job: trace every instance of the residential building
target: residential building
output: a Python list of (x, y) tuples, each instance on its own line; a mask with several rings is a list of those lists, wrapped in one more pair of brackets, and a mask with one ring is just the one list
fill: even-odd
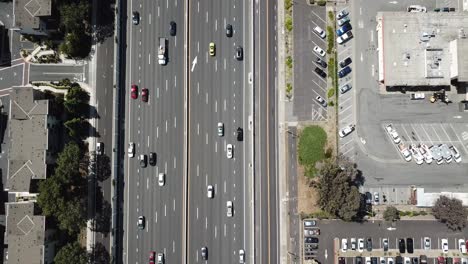
[(48, 35), (48, 20), (52, 14), (52, 0), (13, 0), (13, 13), (14, 17), (13, 24), (13, 29), (18, 31), (22, 34), (39, 35)]

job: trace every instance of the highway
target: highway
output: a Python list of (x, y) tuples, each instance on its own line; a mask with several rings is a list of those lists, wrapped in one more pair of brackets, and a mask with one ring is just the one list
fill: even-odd
[[(179, 0), (169, 1), (155, 1), (129, 0), (127, 4), (128, 21), (127, 26), (127, 71), (126, 75), (127, 89), (126, 93), (125, 146), (130, 142), (136, 143), (135, 159), (125, 156), (124, 229), (124, 250), (123, 255), (124, 263), (148, 263), (149, 251), (164, 252), (167, 263), (183, 263), (184, 252), (183, 223), (184, 213), (183, 202), (185, 198), (183, 186), (184, 186), (184, 84), (184, 2)], [(165, 67), (157, 63), (158, 37), (166, 37), (168, 41), (168, 63)], [(157, 152), (157, 165), (140, 168), (138, 158), (140, 154), (149, 154), (149, 152)], [(138, 85), (139, 92), (146, 87), (149, 91), (149, 101), (146, 103), (141, 101), (141, 93), (137, 99), (130, 99), (130, 88), (132, 84)], [(162, 187), (158, 186), (157, 176), (160, 171), (166, 173), (166, 184)], [(146, 217), (146, 228), (142, 230), (137, 229), (137, 219), (140, 215)], [(169, 21), (177, 22), (177, 35), (173, 37), (169, 35)], [(132, 25), (132, 11), (139, 11), (141, 19), (139, 25)]]
[[(189, 147), (188, 204), (187, 263), (203, 263), (199, 252), (205, 245), (208, 249), (208, 263), (235, 263), (239, 261), (238, 249), (246, 249), (247, 218), (245, 214), (246, 202), (244, 198), (250, 190), (246, 188), (245, 159), (245, 146), (251, 145), (247, 127), (248, 102), (245, 101), (245, 84), (247, 76), (245, 67), (251, 62), (251, 57), (246, 57), (240, 61), (235, 58), (235, 48), (239, 45), (244, 47), (244, 55), (248, 53), (246, 38), (250, 31), (246, 27), (244, 16), (249, 13), (244, 1), (235, 0), (233, 1), (191, 1), (189, 9), (189, 60), (191, 68), (189, 74)], [(245, 141), (236, 141), (236, 131), (238, 127), (244, 128)], [(227, 217), (226, 201), (233, 201), (233, 217)], [(233, 144), (233, 159), (227, 159), (226, 144)], [(216, 56), (209, 56), (209, 42), (216, 43)], [(214, 199), (207, 198), (207, 185), (214, 185)], [(218, 136), (217, 127), (218, 122), (224, 123), (224, 136)], [(227, 37), (225, 28), (227, 24), (231, 24), (233, 28), (233, 37)], [(246, 258), (253, 252), (246, 251)]]
[(255, 263), (279, 263), (278, 228), (277, 175), (277, 143), (277, 125), (276, 101), (277, 91), (276, 28), (276, 6), (275, 1), (258, 1), (255, 5), (254, 17), (255, 65), (255, 143), (255, 209)]

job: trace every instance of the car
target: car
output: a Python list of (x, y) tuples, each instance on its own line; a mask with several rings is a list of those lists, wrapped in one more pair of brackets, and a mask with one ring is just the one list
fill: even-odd
[(245, 263), (245, 251), (242, 249), (240, 249), (239, 252), (239, 263)]
[(358, 241), (358, 250), (359, 252), (363, 252), (364, 250), (364, 246), (365, 248), (364, 244), (364, 240), (363, 238), (359, 238)]
[(347, 32), (342, 35), (338, 37), (337, 38), (336, 40), (338, 44), (343, 44), (348, 41), (352, 38), (353, 38), (353, 36), (352, 31), (349, 31)]
[(175, 22), (173, 21), (170, 22), (169, 32), (171, 36), (175, 36), (176, 34), (176, 29), (177, 27)]
[(366, 263), (365, 261), (366, 264), (371, 264), (371, 258), (370, 257), (366, 257), (365, 259)]
[(366, 245), (367, 251), (372, 251), (372, 238), (368, 237), (366, 240)]
[(149, 163), (151, 166), (155, 166), (156, 164), (156, 153), (154, 152), (150, 152), (149, 155)]
[(353, 263), (358, 264), (363, 264), (362, 261), (363, 261), (361, 256), (356, 256), (355, 258), (355, 262)]
[(207, 188), (207, 197), (211, 199), (214, 197), (214, 190), (213, 185), (208, 185)]
[(340, 11), (336, 16), (337, 19), (341, 19), (347, 16), (348, 16), (349, 12), (345, 9), (344, 9)]
[(461, 260), (461, 264), (468, 264), (468, 259), (466, 258), (462, 258)]
[(216, 50), (215, 43), (211, 42), (209, 44), (209, 55), (211, 56), (215, 56)]
[(378, 264), (377, 261), (378, 261), (377, 257), (371, 257), (371, 264)]
[(427, 264), (427, 256), (425, 255), (420, 255), (420, 263), (423, 264)]
[(387, 258), (387, 264), (395, 264), (394, 259), (392, 258)]
[(338, 260), (338, 264), (345, 264), (346, 262), (345, 263), (345, 258), (343, 257), (339, 257)]
[(352, 88), (351, 84), (346, 84), (342, 86), (341, 85), (340, 90), (341, 94), (343, 94), (350, 90)]
[(226, 205), (227, 209), (227, 217), (232, 217), (233, 215), (233, 205), (232, 201), (227, 201)]
[(319, 239), (315, 237), (306, 237), (305, 239), (305, 243), (319, 243)]
[(444, 257), (440, 256), (437, 258), (437, 263), (440, 264), (445, 264), (445, 261)]
[(319, 232), (316, 232), (320, 230), (318, 229), (304, 229), (304, 237), (309, 237), (319, 235)]
[(164, 264), (164, 253), (158, 253), (157, 258), (158, 264)]
[(243, 129), (240, 127), (238, 127), (236, 131), (236, 133), (237, 135), (236, 134), (237, 141), (243, 141)]
[(327, 66), (327, 63), (323, 60), (318, 57), (317, 56), (314, 62), (316, 63), (324, 68), (328, 67)]
[(228, 37), (232, 37), (233, 35), (233, 28), (231, 24), (227, 24), (225, 29), (226, 31), (226, 36)]
[(131, 158), (133, 158), (135, 154), (135, 143), (131, 142), (128, 145), (128, 156)]
[(132, 21), (134, 25), (138, 25), (140, 22), (140, 16), (139, 12), (135, 11), (133, 11)]
[(351, 243), (350, 241), (351, 245), (351, 249), (353, 250), (356, 250), (357, 247), (356, 238), (352, 238), (350, 239)]
[(138, 95), (138, 86), (134, 84), (131, 87), (131, 98), (133, 99), (137, 99)]
[(347, 239), (345, 238), (344, 237), (341, 241), (341, 250), (342, 252), (346, 252), (348, 248), (347, 243)]
[(323, 39), (326, 37), (326, 34), (324, 30), (318, 26), (317, 26), (312, 30)]
[(410, 151), (412, 156), (416, 162), (416, 164), (420, 165), (423, 164), (424, 160), (424, 158), (419, 151), (415, 144), (411, 144), (410, 147)]
[(453, 259), (451, 257), (447, 257), (446, 260), (446, 264), (453, 264)]
[(443, 253), (448, 253), (448, 240), (446, 239), (441, 239), (441, 244)]
[(352, 70), (351, 69), (349, 66), (346, 66), (346, 67), (339, 71), (338, 74), (339, 78), (342, 78), (346, 76), (350, 73), (351, 73)]
[(336, 33), (338, 37), (341, 36), (347, 32), (351, 30), (352, 30), (352, 26), (348, 23), (346, 24), (345, 24), (336, 30)]
[(222, 122), (218, 122), (217, 129), (218, 133), (218, 137), (219, 136), (221, 137), (224, 136), (224, 124)]
[(366, 192), (365, 195), (366, 202), (368, 205), (372, 204), (373, 198), (371, 193), (370, 192)]
[(406, 161), (408, 162), (412, 160), (412, 158), (411, 154), (404, 144), (405, 143), (401, 143), (398, 145), (400, 152), (405, 160)]
[(343, 18), (338, 20), (337, 23), (338, 21), (338, 26), (341, 26), (345, 24), (350, 22), (350, 20), (349, 16), (347, 16)]
[(411, 5), (407, 7), (407, 12), (422, 12), (426, 13), (427, 11), (426, 7), (419, 5)]
[(408, 257), (404, 257), (404, 264), (411, 264), (411, 259)]
[(317, 223), (316, 222), (315, 220), (304, 220), (304, 228), (311, 228), (315, 227)]
[(148, 102), (148, 90), (147, 88), (143, 88), (141, 94), (141, 98), (143, 102)]
[(384, 257), (380, 257), (380, 259), (379, 263), (382, 264), (386, 264), (387, 263)]
[(396, 264), (403, 264), (403, 258), (400, 256), (396, 256)]
[(104, 153), (104, 143), (102, 142), (98, 142), (96, 145), (96, 154), (99, 155), (103, 155)]
[(145, 217), (143, 216), (139, 216), (138, 218), (137, 225), (140, 230), (144, 229), (145, 227)]
[(140, 157), (140, 167), (145, 168), (147, 167), (147, 155), (145, 154), (141, 154)]
[(384, 238), (382, 239), (383, 249), (385, 252), (388, 251), (389, 246), (388, 239), (389, 238)]
[(349, 57), (348, 57), (343, 60), (339, 62), (340, 67), (343, 68), (347, 66), (352, 63), (352, 59)]
[(416, 257), (414, 257), (410, 260), (412, 260), (412, 264), (419, 264), (419, 259)]
[(406, 240), (407, 248), (407, 252), (411, 254), (415, 253), (414, 252), (413, 243), (413, 239), (411, 238), (407, 238)]
[(201, 256), (202, 260), (208, 260), (208, 250), (206, 246), (205, 246), (201, 248)]
[(427, 164), (431, 164), (433, 160), (433, 157), (430, 151), (429, 150), (428, 146), (422, 143), (419, 146), (419, 150), (422, 155), (423, 155), (424, 159)]
[(428, 237), (424, 237), (423, 242), (424, 240), (423, 244), (424, 246), (424, 250), (430, 250), (431, 248), (431, 239)]
[(320, 96), (318, 96), (315, 98), (322, 106), (327, 107), (327, 102)]
[(398, 134), (396, 130), (394, 129), (392, 124), (387, 124), (385, 127), (385, 129), (392, 139), (395, 144), (397, 144), (401, 143), (401, 139)]
[(338, 134), (342, 138), (348, 135), (355, 130), (355, 125), (353, 124), (349, 124), (351, 125), (348, 125), (341, 129)]
[(466, 245), (464, 239), (459, 239), (459, 249), (462, 254), (466, 254), (467, 252)]
[(456, 147), (452, 145), (452, 146), (449, 147), (449, 148), (456, 163), (460, 163), (462, 159), (461, 160), (461, 156), (460, 153)]
[(322, 57), (324, 57), (326, 53), (325, 52), (324, 50), (317, 46), (316, 45), (313, 49), (313, 51), (317, 54)]
[(240, 61), (241, 60), (243, 59), (243, 48), (241, 46), (237, 46), (235, 52), (235, 58)]
[(232, 159), (233, 157), (233, 146), (232, 144), (228, 144), (227, 147), (227, 157), (228, 159)]
[(160, 186), (164, 186), (165, 184), (165, 173), (159, 173), (158, 176), (158, 185)]
[(406, 247), (405, 240), (403, 239), (399, 239), (398, 243), (399, 251), (402, 254), (406, 252)]
[(315, 72), (323, 78), (326, 78), (327, 75), (326, 74), (323, 70), (317, 67), (314, 69)]
[(151, 264), (151, 262), (154, 263), (156, 256), (156, 252), (152, 251), (150, 251), (149, 256), (149, 260)]

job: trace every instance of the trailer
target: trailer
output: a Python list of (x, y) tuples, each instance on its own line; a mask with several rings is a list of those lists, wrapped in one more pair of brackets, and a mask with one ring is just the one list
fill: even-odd
[(166, 45), (167, 43), (167, 39), (165, 38), (159, 38), (159, 42), (158, 57), (158, 63), (161, 65), (165, 65), (167, 62), (167, 49)]

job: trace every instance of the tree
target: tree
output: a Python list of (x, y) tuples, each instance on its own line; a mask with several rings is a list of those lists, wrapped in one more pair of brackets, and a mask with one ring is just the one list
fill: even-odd
[(443, 223), (445, 223), (449, 229), (456, 231), (461, 230), (466, 226), (468, 213), (467, 209), (463, 207), (462, 201), (454, 198), (449, 198), (445, 196), (440, 196), (440, 197), (433, 206), (432, 210), (434, 217)]
[(77, 3), (70, 2), (72, 3), (63, 4), (59, 9), (60, 17), (60, 22), (64, 29), (68, 32), (75, 32), (83, 29), (84, 23), (88, 21), (89, 17), (89, 3), (85, 1), (81, 1)]
[(96, 264), (106, 264), (110, 263), (110, 255), (109, 253), (103, 244), (99, 243), (96, 243), (93, 248), (93, 249), (92, 253), (89, 254), (90, 262)]
[(386, 221), (393, 222), (400, 219), (399, 211), (396, 207), (392, 206), (388, 206), (384, 212), (384, 214), (383, 216)]
[(67, 244), (58, 251), (54, 259), (55, 264), (67, 264), (71, 263), (78, 264), (87, 264), (88, 262), (88, 258), (86, 250), (84, 247), (80, 246), (78, 242), (72, 242), (74, 243), (69, 243)]
[(99, 181), (103, 181), (109, 178), (111, 174), (111, 167), (110, 165), (111, 161), (108, 155), (99, 155), (97, 158), (97, 170), (96, 177)]
[(64, 54), (69, 58), (78, 59), (82, 59), (88, 56), (91, 49), (91, 37), (83, 31), (77, 31), (73, 32), (69, 32), (65, 34), (64, 40), (59, 47), (59, 51)]
[(86, 126), (87, 121), (81, 118), (74, 118), (70, 120), (69, 120), (64, 123), (64, 126), (68, 129), (68, 133), (70, 137), (80, 139), (84, 138), (86, 136), (87, 128), (87, 124)]
[(357, 218), (361, 205), (361, 196), (358, 189), (355, 185), (352, 179), (356, 178), (357, 171), (351, 166), (346, 165), (342, 168), (333, 162), (326, 162), (319, 172), (320, 177), (318, 186), (319, 198), (319, 205), (321, 209), (329, 213), (346, 221), (350, 221)]
[(84, 116), (88, 114), (89, 114), (89, 109), (88, 104), (89, 100), (89, 96), (88, 92), (87, 92), (80, 87), (72, 84), (68, 90), (67, 95), (66, 94), (64, 105), (68, 112), (72, 115), (78, 117)]

